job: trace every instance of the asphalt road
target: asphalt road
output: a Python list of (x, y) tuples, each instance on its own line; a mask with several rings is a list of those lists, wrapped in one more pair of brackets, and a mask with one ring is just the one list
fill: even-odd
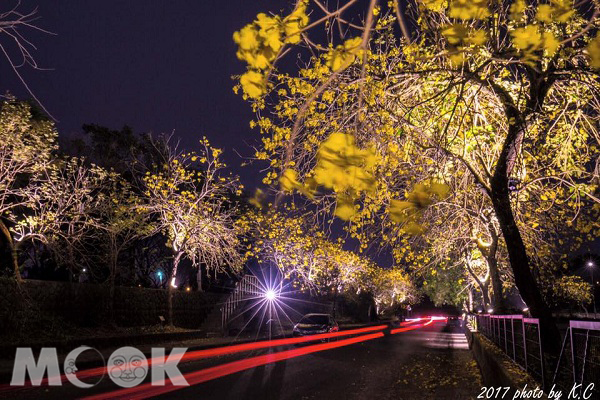
[[(125, 393), (105, 376), (99, 384), (90, 389), (78, 389), (67, 383), (61, 387), (27, 388), (11, 391), (6, 398), (63, 399), (96, 396), (100, 398), (112, 398), (120, 394), (125, 398), (139, 397), (210, 399), (332, 399), (350, 400), (355, 399), (475, 399), (481, 390), (481, 378), (477, 367), (468, 349), (464, 333), (459, 329), (448, 330), (444, 321), (434, 321), (428, 325), (394, 334), (385, 331), (387, 335), (348, 345), (345, 338), (327, 343), (313, 343), (301, 346), (286, 346), (252, 351), (182, 363), (178, 367), (191, 384), (196, 377), (202, 382), (184, 388), (168, 386), (169, 392), (160, 394), (161, 388), (142, 384)], [(290, 357), (270, 364), (274, 357)], [(259, 366), (250, 367), (253, 361)]]

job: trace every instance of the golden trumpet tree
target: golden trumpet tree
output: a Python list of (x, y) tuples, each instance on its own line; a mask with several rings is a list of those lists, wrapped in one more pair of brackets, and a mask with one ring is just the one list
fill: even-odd
[(363, 291), (371, 293), (380, 311), (400, 303), (410, 303), (416, 300), (416, 290), (404, 272), (399, 269), (385, 269), (378, 266), (368, 258), (343, 248), (343, 240), (330, 241), (322, 230), (308, 222), (305, 217), (293, 216), (293, 208), (280, 212), (271, 212), (265, 213), (252, 209), (237, 222), (251, 239), (247, 246), (246, 257), (255, 257), (260, 261), (276, 266), (284, 278), (291, 280), (299, 290), (307, 290), (315, 294), (350, 292), (359, 293)]
[[(505, 246), (512, 278), (533, 315), (540, 318), (548, 348), (556, 348), (557, 331), (535, 276), (535, 255), (527, 239), (529, 229), (542, 231), (540, 215), (557, 206), (568, 220), (575, 221), (582, 206), (598, 210), (599, 100), (600, 37), (597, 33), (600, 10), (595, 2), (574, 3), (553, 1), (543, 4), (518, 0), (506, 4), (481, 1), (416, 1), (416, 7), (402, 8), (398, 1), (381, 2), (372, 0), (366, 10), (358, 10), (359, 3), (352, 0), (333, 8), (316, 0), (305, 6), (311, 21), (300, 32), (300, 43), (284, 43), (261, 71), (261, 92), (249, 98), (259, 117), (253, 122), (265, 136), (256, 157), (270, 160), (271, 169), (265, 177), (266, 184), (280, 179), (283, 191), (297, 190), (326, 210), (351, 223), (350, 232), (361, 239), (361, 224), (390, 220), (398, 224), (405, 236), (381, 234), (384, 241), (407, 243), (406, 237), (424, 234), (430, 224), (444, 219), (428, 217), (436, 214), (436, 204), (453, 195), (448, 189), (450, 177), (463, 177), (482, 191)], [(283, 55), (296, 51), (306, 64), (292, 73), (277, 70), (276, 64)], [(599, 228), (595, 219), (586, 219), (580, 232), (597, 236)], [(363, 24), (351, 23), (347, 15), (354, 10), (363, 14)], [(326, 39), (311, 32), (318, 27), (325, 29)], [(532, 206), (533, 199), (544, 203), (543, 207)], [(398, 26), (403, 36), (398, 39), (394, 25)], [(243, 80), (239, 82), (244, 91), (248, 83)], [(414, 257), (428, 258), (421, 252)]]
[[(165, 142), (164, 147), (162, 165), (156, 165), (146, 172), (143, 178), (143, 194), (145, 198), (139, 211), (149, 213), (158, 231), (163, 232), (167, 238), (167, 244), (173, 252), (173, 266), (169, 279), (169, 322), (172, 323), (172, 290), (177, 287), (176, 277), (179, 264), (183, 257), (188, 258), (197, 269), (203, 264), (209, 271), (239, 271), (242, 267), (238, 235), (234, 221), (237, 208), (233, 198), (241, 189), (236, 177), (221, 173), (225, 165), (220, 159), (221, 150), (211, 147), (206, 138), (200, 141), (201, 150), (197, 152), (178, 152)], [(201, 271), (198, 270), (198, 286), (201, 291)]]

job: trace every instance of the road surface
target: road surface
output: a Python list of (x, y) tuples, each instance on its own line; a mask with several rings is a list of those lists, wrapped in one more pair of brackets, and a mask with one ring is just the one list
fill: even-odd
[[(143, 384), (128, 390), (119, 388), (105, 376), (99, 384), (89, 389), (79, 389), (67, 383), (60, 387), (22, 388), (7, 393), (9, 398), (38, 399), (63, 399), (84, 397), (113, 398), (120, 395), (124, 398), (139, 397), (177, 398), (212, 399), (337, 399), (350, 400), (357, 399), (475, 399), (481, 390), (481, 378), (477, 367), (468, 349), (464, 333), (459, 329), (448, 330), (444, 320), (409, 326), (392, 335), (389, 330), (366, 333), (360, 336), (345, 337), (326, 343), (311, 343), (300, 346), (291, 345), (250, 351), (180, 363), (178, 367), (190, 383), (203, 382), (186, 387), (160, 387)], [(357, 343), (345, 344), (353, 340), (362, 340)], [(278, 357), (283, 359), (272, 363)]]

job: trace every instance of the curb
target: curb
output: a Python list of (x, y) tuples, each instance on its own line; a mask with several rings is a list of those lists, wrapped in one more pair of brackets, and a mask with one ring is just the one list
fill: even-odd
[[(507, 398), (514, 398), (516, 392), (526, 387), (533, 390), (538, 386), (541, 390), (541, 385), (537, 382), (526, 372), (519, 367), (505, 354), (490, 341), (478, 332), (473, 332), (467, 329), (466, 334), (469, 344), (469, 348), (480, 369), (483, 380), (483, 384), (489, 387), (501, 388), (510, 387)], [(547, 399), (546, 394), (542, 394), (542, 399)]]

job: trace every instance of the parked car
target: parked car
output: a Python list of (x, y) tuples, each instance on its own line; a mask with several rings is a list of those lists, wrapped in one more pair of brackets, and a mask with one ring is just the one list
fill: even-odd
[(458, 316), (449, 316), (447, 320), (447, 325), (450, 327), (456, 327), (460, 328), (462, 325), (462, 321), (460, 317)]
[(297, 337), (324, 333), (335, 332), (339, 330), (339, 326), (332, 316), (328, 314), (322, 314), (313, 313), (304, 315), (300, 321), (293, 327), (293, 336)]

